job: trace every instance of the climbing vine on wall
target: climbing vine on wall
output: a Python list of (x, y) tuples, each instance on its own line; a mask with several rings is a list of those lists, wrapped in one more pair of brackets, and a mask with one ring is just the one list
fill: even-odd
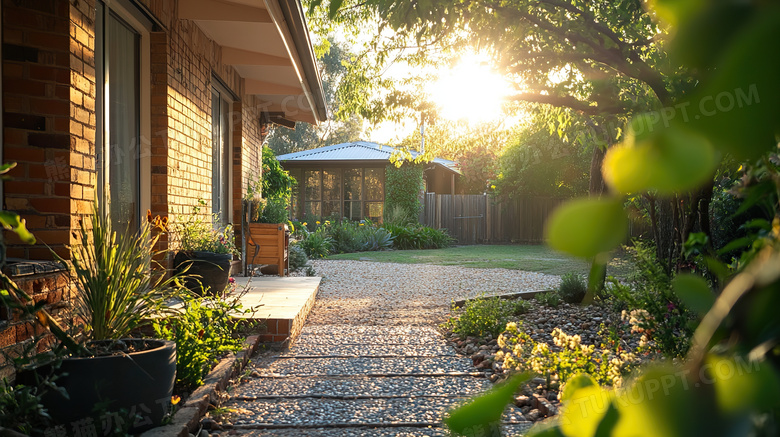
[(422, 209), (422, 205), (419, 196), (420, 192), (424, 189), (423, 177), (424, 163), (405, 162), (400, 166), (390, 164), (386, 167), (385, 202), (385, 219), (391, 214), (398, 214), (399, 210), (408, 216), (416, 219)]

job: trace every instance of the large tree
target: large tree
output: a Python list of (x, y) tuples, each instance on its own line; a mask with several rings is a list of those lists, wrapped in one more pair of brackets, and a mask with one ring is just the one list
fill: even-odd
[[(351, 25), (361, 20), (380, 23), (376, 27), (386, 32), (389, 28), (404, 41), (413, 38), (419, 47), (439, 46), (453, 51), (466, 45), (490, 52), (507, 77), (512, 78), (515, 85), (513, 100), (547, 105), (550, 122), (565, 126), (558, 131), (580, 130), (585, 138), (599, 146), (592, 148), (591, 195), (602, 195), (605, 185), (600, 172), (605, 149), (623, 139), (623, 127), (634, 114), (670, 107), (678, 98), (690, 92), (695, 83), (691, 75), (671, 63), (664, 46), (665, 30), (644, 7), (641, 0), (460, 0), (422, 0), (415, 2), (400, 0), (332, 0), (326, 5), (319, 0), (313, 0), (311, 7), (324, 6), (335, 23)], [(660, 255), (672, 262), (680, 255), (682, 243), (697, 221), (705, 217), (711, 189), (705, 188), (688, 194), (658, 198), (651, 193), (647, 195), (649, 209), (656, 222), (654, 229)]]

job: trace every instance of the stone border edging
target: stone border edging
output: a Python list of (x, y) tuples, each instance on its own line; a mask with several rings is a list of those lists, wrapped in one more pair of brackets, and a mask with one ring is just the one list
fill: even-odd
[(499, 298), (504, 299), (514, 299), (521, 298), (527, 300), (533, 299), (536, 294), (548, 292), (554, 292), (555, 290), (550, 289), (548, 290), (542, 290), (528, 291), (514, 292), (499, 294), (479, 296), (454, 301), (455, 305), (460, 307), (464, 306), (467, 302), (479, 299)]
[(217, 400), (217, 391), (224, 390), (230, 379), (239, 373), (247, 364), (258, 348), (260, 335), (253, 335), (246, 339), (244, 349), (235, 354), (231, 354), (220, 361), (204, 380), (204, 384), (195, 390), (184, 405), (176, 412), (170, 424), (154, 428), (143, 433), (138, 437), (187, 437), (198, 429), (201, 417), (205, 414), (210, 403)]

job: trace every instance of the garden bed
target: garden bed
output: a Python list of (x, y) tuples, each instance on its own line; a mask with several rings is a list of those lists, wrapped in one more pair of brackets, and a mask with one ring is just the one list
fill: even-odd
[[(541, 304), (536, 301), (528, 301), (523, 306), (525, 313), (509, 319), (520, 326), (519, 331), (526, 333), (535, 344), (546, 343), (554, 354), (565, 349), (556, 345), (552, 333), (557, 327), (570, 336), (579, 335), (578, 345), (609, 349), (618, 353), (629, 353), (636, 357), (633, 367), (658, 355), (649, 351), (653, 344), (641, 345), (641, 333), (631, 332), (631, 326), (621, 312), (608, 304), (602, 303), (584, 306), (561, 303), (555, 308)], [(489, 374), (489, 379), (493, 382), (503, 381), (514, 370), (506, 365), (506, 359), (512, 355), (513, 345), (502, 344), (498, 337), (490, 333), (480, 336), (462, 336), (445, 327), (444, 335), (459, 354), (470, 357), (477, 368)], [(545, 377), (536, 377), (523, 387), (521, 392), (515, 396), (514, 402), (521, 410), (526, 418), (531, 421), (542, 421), (557, 414), (559, 406), (559, 386), (554, 375), (549, 380)]]

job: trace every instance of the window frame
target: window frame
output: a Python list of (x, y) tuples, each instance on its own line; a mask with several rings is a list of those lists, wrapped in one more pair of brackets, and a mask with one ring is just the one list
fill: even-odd
[(223, 161), (219, 164), (221, 168), (220, 179), (225, 183), (219, 193), (225, 198), (220, 199), (220, 208), (216, 210), (214, 195), (216, 191), (215, 186), (214, 165), (214, 136), (213, 131), (215, 127), (213, 105), (211, 113), (212, 142), (211, 146), (212, 166), (211, 170), (212, 204), (212, 217), (218, 218), (214, 225), (223, 226), (232, 222), (233, 198), (232, 194), (233, 174), (233, 138), (235, 130), (232, 114), (234, 105), (238, 100), (234, 94), (217, 78), (213, 75), (211, 89), (212, 100), (216, 93), (219, 100), (220, 115), (219, 126), (223, 149), (220, 154)]
[[(292, 174), (299, 175), (297, 199), (291, 201), (291, 210), (295, 213), (294, 217), (299, 220), (306, 220), (307, 204), (316, 202), (320, 207), (320, 213), (319, 218), (324, 218), (322, 214), (324, 202), (324, 170), (332, 171), (337, 170), (340, 183), (339, 192), (340, 196), (338, 200), (340, 217), (354, 220), (346, 215), (346, 202), (352, 202), (359, 205), (360, 219), (366, 219), (366, 208), (369, 203), (381, 203), (384, 212), (385, 194), (386, 189), (385, 184), (386, 180), (385, 175), (386, 167), (366, 165), (354, 166), (333, 164), (329, 165), (309, 165), (292, 167), (288, 171)], [(347, 170), (358, 170), (360, 174), (360, 199), (345, 200), (346, 193), (345, 188)], [(366, 174), (368, 169), (374, 169), (378, 171), (379, 180), (382, 192), (382, 198), (367, 198)], [(305, 174), (310, 171), (319, 173), (319, 197), (310, 199), (307, 194), (307, 178)], [(300, 206), (296, 209), (292, 209), (295, 203)]]
[(154, 23), (136, 6), (128, 0), (97, 0), (95, 6), (95, 72), (96, 94), (95, 99), (96, 131), (95, 142), (96, 200), (103, 210), (109, 213), (109, 196), (106, 188), (110, 186), (110, 144), (105, 143), (110, 136), (110, 114), (108, 110), (110, 98), (108, 67), (110, 62), (110, 54), (107, 50), (107, 25), (112, 13), (139, 36), (138, 71), (138, 119), (139, 123), (136, 142), (137, 149), (138, 202), (135, 220), (137, 226), (141, 225), (146, 210), (150, 208), (151, 201), (151, 33)]

